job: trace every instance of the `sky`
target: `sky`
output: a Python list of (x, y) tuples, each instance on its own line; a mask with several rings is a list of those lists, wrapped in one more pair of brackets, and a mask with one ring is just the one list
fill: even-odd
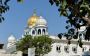
[(0, 24), (0, 42), (4, 43), (8, 41), (7, 40), (10, 35), (13, 35), (17, 38), (15, 39), (20, 39), (23, 34), (24, 34), (24, 30), (27, 25), (27, 21), (30, 17), (30, 15), (31, 17), (35, 8), (36, 10), (36, 12), (38, 16), (41, 16), (45, 18), (47, 22), (48, 26), (48, 31), (50, 35), (58, 35), (56, 34), (66, 32), (65, 25), (66, 27), (66, 21), (65, 23), (66, 19), (66, 18), (62, 16), (59, 15), (58, 9), (55, 5), (51, 6), (51, 3), (50, 5), (49, 0), (36, 0), (38, 1), (34, 0), (24, 0), (24, 2), (23, 3), (19, 3), (15, 0), (12, 0), (8, 2), (9, 6), (10, 6), (10, 10), (8, 11), (4, 14), (3, 15), (5, 19), (6, 20), (1, 23)]

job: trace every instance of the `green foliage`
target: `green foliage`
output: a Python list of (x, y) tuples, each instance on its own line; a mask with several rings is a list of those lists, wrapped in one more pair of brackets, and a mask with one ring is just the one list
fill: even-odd
[(85, 36), (85, 40), (88, 40), (89, 42), (90, 38), (90, 27), (87, 27), (87, 30)]
[(40, 54), (44, 54), (48, 53), (51, 49), (51, 45), (52, 41), (49, 37), (48, 39), (49, 36), (37, 36), (33, 37), (29, 35), (25, 35), (25, 37), (21, 39), (17, 42), (17, 50), (20, 50), (24, 52), (25, 53), (27, 53), (28, 48), (32, 48), (35, 47), (36, 49), (35, 48), (35, 53), (40, 56)]
[[(0, 23), (5, 20), (5, 19), (2, 14), (5, 13), (9, 10), (10, 6), (9, 7), (8, 2), (11, 0), (0, 0)], [(17, 0), (17, 2), (23, 2), (23, 0)]]
[(30, 46), (31, 48), (33, 44), (32, 43), (33, 41), (32, 36), (28, 35), (25, 35), (24, 38), (20, 39), (17, 43), (17, 50), (19, 50), (27, 54), (27, 51)]
[(82, 43), (81, 39), (77, 41), (79, 42), (78, 43), (81, 48), (82, 48), (83, 43)]
[(71, 43), (71, 41), (69, 39), (68, 42), (69, 46)]
[(72, 25), (77, 28), (79, 28), (81, 25), (78, 23), (82, 22), (83, 24), (82, 25), (86, 25), (87, 22), (84, 20), (80, 18), (84, 17), (87, 13), (90, 15), (90, 1), (88, 0), (49, 0), (49, 1), (51, 4), (52, 5), (55, 3), (58, 8), (58, 10), (60, 13), (60, 15), (62, 15), (66, 17), (67, 17), (68, 20), (67, 21)]
[(79, 37), (76, 35), (74, 35), (73, 38), (76, 39)]
[[(66, 17), (67, 17), (67, 21), (65, 22), (69, 25), (66, 26), (66, 28), (68, 31), (68, 33), (63, 35), (67, 36), (68, 39), (68, 36), (72, 35), (72, 37), (74, 37), (76, 39), (78, 35), (79, 34), (74, 35), (74, 29), (77, 29), (78, 29), (82, 26), (89, 26), (86, 28), (87, 32), (86, 30), (85, 40), (90, 40), (90, 0), (49, 0), (50, 4), (53, 5), (55, 4), (58, 8), (58, 10), (61, 16), (62, 15)], [(81, 40), (79, 43), (81, 44), (78, 46), (82, 47), (82, 45)], [(70, 27), (73, 28), (73, 30), (70, 30)], [(85, 19), (85, 17), (86, 17), (86, 18)]]
[(66, 21), (68, 22), (72, 25), (71, 26), (73, 25), (75, 28), (79, 28), (81, 25), (80, 24), (82, 21), (82, 25), (86, 25), (87, 24), (86, 20), (82, 19), (82, 17), (84, 17), (88, 12), (89, 17), (90, 15), (90, 0), (49, 0), (49, 1), (51, 4), (52, 5), (55, 3), (58, 8), (58, 10), (60, 13), (60, 15), (62, 15), (66, 17), (67, 17), (68, 20)]
[(0, 24), (3, 20), (4, 22), (4, 16), (3, 18), (2, 14), (5, 13), (9, 10), (9, 7), (7, 3), (11, 0), (0, 0)]
[(35, 44), (34, 44), (36, 48), (36, 54), (39, 54), (37, 55), (48, 53), (51, 49), (51, 45), (52, 41), (49, 37), (48, 39), (49, 36), (39, 36), (34, 38)]
[(61, 39), (63, 34), (61, 33), (59, 34), (58, 35), (59, 39)]
[(17, 2), (23, 2), (23, 0), (17, 0)]

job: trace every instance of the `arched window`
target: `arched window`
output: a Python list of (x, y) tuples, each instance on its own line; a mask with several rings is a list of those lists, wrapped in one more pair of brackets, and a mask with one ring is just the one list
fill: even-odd
[(27, 31), (26, 34), (27, 36)]
[(77, 47), (72, 47), (72, 51), (75, 53), (77, 53)]
[(82, 38), (82, 34), (79, 34), (79, 37)]
[(43, 28), (42, 33), (45, 34), (45, 29), (44, 30)]
[(89, 50), (90, 52), (90, 47)]
[(64, 51), (67, 53), (69, 53), (69, 47), (68, 46), (64, 46)]
[(82, 52), (85, 52), (86, 51), (86, 47), (83, 47), (82, 50)]
[(35, 30), (34, 31), (33, 29), (32, 34), (35, 34)]
[(30, 34), (28, 33), (30, 32), (26, 32), (26, 35)]
[(61, 46), (56, 46), (56, 48), (57, 52), (61, 52)]
[(41, 34), (41, 29), (38, 29), (38, 34)]

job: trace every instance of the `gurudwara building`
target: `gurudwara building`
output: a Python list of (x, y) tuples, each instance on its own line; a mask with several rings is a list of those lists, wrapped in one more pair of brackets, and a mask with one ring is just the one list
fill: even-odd
[[(88, 55), (89, 56), (90, 54), (89, 50), (90, 52), (90, 41), (84, 40), (84, 32), (86, 28), (85, 26), (80, 27), (80, 29), (78, 31), (80, 35), (79, 35), (77, 39), (73, 39), (71, 40), (71, 44), (70, 45), (66, 43), (68, 43), (68, 41), (64, 35), (60, 40), (59, 37), (50, 35), (49, 34), (48, 31), (48, 26), (47, 22), (44, 17), (40, 16), (37, 16), (36, 13), (32, 13), (34, 14), (28, 19), (27, 25), (28, 24), (24, 31), (26, 33), (24, 35), (41, 36), (41, 35), (49, 35), (49, 36), (49, 39), (50, 37), (53, 41), (53, 44), (51, 46), (51, 51), (47, 54), (43, 55), (46, 56), (87, 56)], [(16, 52), (14, 52), (15, 50), (12, 49), (16, 47), (15, 46), (16, 41), (14, 36), (13, 38), (12, 34), (8, 39), (8, 42), (6, 50), (7, 50), (11, 50), (8, 52), (11, 53), (12, 51), (15, 53), (17, 53), (15, 54), (20, 56), (21, 54), (21, 53), (20, 51), (18, 55), (18, 51)], [(79, 48), (78, 42), (79, 36), (82, 40), (83, 44), (82, 49), (80, 46)], [(1, 53), (5, 54), (9, 53), (5, 51), (5, 50), (1, 49), (0, 50), (0, 56), (4, 56), (6, 55), (1, 55)]]
[[(45, 56), (81, 56), (90, 55), (89, 50), (90, 52), (90, 41), (88, 41), (84, 40), (84, 33), (86, 28), (87, 27), (83, 26), (78, 30), (79, 34), (78, 39), (73, 39), (71, 40), (71, 44), (70, 45), (66, 44), (68, 43), (68, 39), (67, 41), (66, 37), (63, 36), (62, 39), (60, 39), (56, 36), (53, 36), (48, 34), (48, 28), (47, 21), (43, 18), (45, 17), (39, 16), (37, 16), (35, 12), (28, 20), (28, 25), (25, 30), (25, 34), (31, 35), (34, 36), (49, 35), (49, 36), (49, 38), (53, 39), (54, 42), (51, 46), (52, 49), (51, 50), (48, 54), (45, 54)], [(80, 46), (79, 48), (78, 42), (79, 36), (82, 40), (83, 44), (82, 49)]]

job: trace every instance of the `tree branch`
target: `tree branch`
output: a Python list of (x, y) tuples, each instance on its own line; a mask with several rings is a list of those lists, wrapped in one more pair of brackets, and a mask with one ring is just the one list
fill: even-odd
[(82, 19), (84, 19), (87, 23), (88, 26), (90, 26), (90, 21), (89, 17), (82, 17)]

